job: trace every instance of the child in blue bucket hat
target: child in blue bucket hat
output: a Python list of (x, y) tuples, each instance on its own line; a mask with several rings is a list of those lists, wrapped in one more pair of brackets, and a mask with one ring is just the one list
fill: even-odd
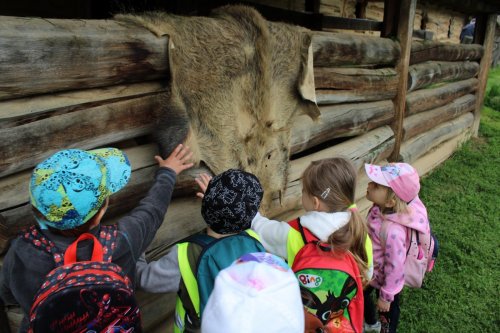
[[(30, 182), (30, 200), (37, 224), (36, 230), (55, 245), (58, 250), (62, 252), (82, 234), (88, 232), (97, 237), (102, 232), (100, 224), (108, 207), (109, 197), (123, 188), (128, 183), (131, 173), (130, 163), (125, 153), (115, 148), (105, 148), (89, 151), (70, 149), (59, 151), (35, 167)], [(159, 168), (156, 173), (154, 182), (148, 193), (134, 210), (118, 221), (116, 241), (113, 247), (112, 261), (121, 267), (125, 274), (134, 282), (136, 263), (140, 255), (150, 244), (162, 223), (170, 201), (177, 175), (193, 165), (190, 161), (192, 154), (189, 148), (181, 144), (165, 159), (155, 155)], [(28, 315), (35, 295), (47, 275), (55, 266), (54, 257), (25, 241), (22, 235), (13, 240), (4, 260), (0, 280), (0, 296), (5, 304), (19, 304), (25, 314), (19, 332), (25, 332), (28, 328)], [(77, 255), (82, 260), (90, 259), (93, 243), (85, 240), (78, 248)]]

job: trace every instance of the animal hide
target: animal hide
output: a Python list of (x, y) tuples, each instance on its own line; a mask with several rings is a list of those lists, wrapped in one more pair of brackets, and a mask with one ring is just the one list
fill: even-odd
[(171, 139), (188, 135), (187, 143), (194, 152), (196, 162), (202, 161), (216, 174), (230, 168), (239, 168), (253, 173), (260, 179), (265, 191), (263, 206), (269, 203), (272, 192), (285, 190), (289, 157), (290, 126), (294, 117), (301, 112), (315, 119), (320, 115), (316, 102), (313, 74), (311, 36), (310, 31), (301, 27), (280, 23), (267, 22), (255, 9), (245, 6), (223, 6), (213, 11), (210, 17), (187, 17), (158, 12), (152, 12), (139, 15), (119, 15), (114, 19), (140, 24), (160, 36), (169, 35), (170, 93), (159, 121), (157, 136), (161, 155), (167, 155), (178, 142)]

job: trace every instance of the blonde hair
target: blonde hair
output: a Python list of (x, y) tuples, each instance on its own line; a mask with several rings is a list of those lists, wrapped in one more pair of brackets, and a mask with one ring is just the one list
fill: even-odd
[[(386, 188), (388, 188), (387, 192), (386, 201), (387, 202), (393, 199), (395, 203), (393, 207), (388, 209), (383, 209), (382, 213), (385, 214), (387, 210), (391, 210), (393, 213), (402, 214), (407, 214), (409, 213), (408, 204), (397, 196), (393, 190), (389, 187)], [(380, 185), (378, 186), (382, 186), (384, 185)]]
[[(304, 192), (311, 196), (315, 196), (325, 204), (329, 212), (338, 212), (347, 211), (349, 206), (354, 203), (357, 177), (357, 171), (351, 162), (345, 158), (337, 157), (319, 160), (312, 162), (304, 171), (302, 177), (302, 183)], [(352, 208), (349, 222), (343, 227), (331, 234), (328, 239), (328, 243), (332, 246), (332, 250), (349, 251), (353, 254), (358, 266), (363, 284), (365, 286), (368, 282), (366, 275), (368, 258), (365, 247), (367, 235), (367, 226), (358, 211)]]

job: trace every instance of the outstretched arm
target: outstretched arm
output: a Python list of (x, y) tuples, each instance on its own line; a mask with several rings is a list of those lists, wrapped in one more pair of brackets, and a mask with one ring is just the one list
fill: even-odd
[(134, 259), (137, 259), (146, 249), (150, 244), (163, 221), (170, 202), (176, 179), (177, 174), (189, 168), (194, 164), (189, 161), (192, 155), (188, 146), (180, 144), (174, 150), (165, 160), (159, 156), (155, 156), (159, 168), (156, 173), (155, 180), (147, 195), (140, 201), (139, 205), (126, 216), (119, 221), (119, 228), (126, 236), (134, 253)]

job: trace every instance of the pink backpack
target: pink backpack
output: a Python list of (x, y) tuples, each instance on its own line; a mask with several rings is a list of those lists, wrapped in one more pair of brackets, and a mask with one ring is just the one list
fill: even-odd
[[(421, 286), (426, 272), (432, 271), (438, 252), (438, 243), (436, 237), (431, 232), (425, 233), (407, 227), (406, 238), (407, 249), (404, 267), (405, 283), (406, 286), (414, 288), (420, 288)], [(381, 230), (380, 234), (386, 237), (388, 225), (394, 222), (384, 221)], [(386, 239), (381, 238), (382, 245), (385, 249), (385, 243)]]

